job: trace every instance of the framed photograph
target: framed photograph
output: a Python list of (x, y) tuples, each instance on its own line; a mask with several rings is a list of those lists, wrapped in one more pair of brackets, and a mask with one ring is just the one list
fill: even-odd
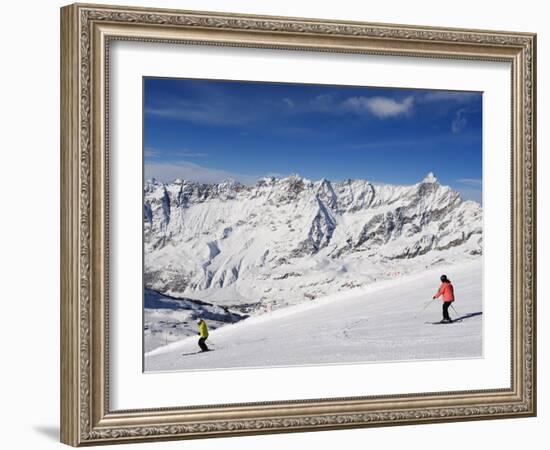
[(61, 9), (61, 161), (62, 167), (61, 328), (61, 441), (69, 445), (84, 445), (533, 416), (536, 412), (535, 205), (535, 142), (536, 35), (529, 33), (459, 29), (74, 4)]

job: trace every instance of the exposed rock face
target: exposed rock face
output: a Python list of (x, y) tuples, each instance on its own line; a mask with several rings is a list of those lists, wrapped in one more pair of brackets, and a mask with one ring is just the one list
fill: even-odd
[(482, 210), (479, 204), (461, 199), (459, 194), (448, 187), (440, 184), (431, 172), (423, 181), (410, 186), (380, 185), (362, 179), (333, 183), (325, 179), (315, 182), (295, 176), (280, 179), (264, 178), (252, 187), (233, 182), (203, 184), (179, 180), (165, 185), (154, 180), (146, 182), (144, 189), (145, 284), (147, 288), (177, 296), (205, 298), (228, 304), (251, 302), (280, 305), (301, 301), (357, 285), (388, 277), (388, 273), (407, 273), (442, 262), (448, 263), (479, 257), (482, 252)]

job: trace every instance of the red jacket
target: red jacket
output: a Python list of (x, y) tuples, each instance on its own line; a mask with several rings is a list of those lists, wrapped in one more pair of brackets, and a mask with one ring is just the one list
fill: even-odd
[(434, 297), (434, 299), (443, 296), (443, 301), (447, 302), (451, 302), (454, 301), (454, 289), (451, 283), (449, 282), (447, 283), (442, 283), (438, 291)]

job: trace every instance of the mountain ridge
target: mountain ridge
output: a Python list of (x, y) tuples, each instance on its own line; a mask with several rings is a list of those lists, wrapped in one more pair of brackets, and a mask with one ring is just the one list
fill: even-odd
[(389, 273), (408, 273), (438, 264), (477, 258), (482, 255), (482, 207), (474, 201), (463, 201), (457, 192), (440, 184), (431, 171), (421, 182), (410, 185), (390, 185), (359, 179), (334, 182), (324, 179), (313, 181), (294, 175), (282, 178), (264, 177), (251, 187), (235, 181), (208, 184), (177, 179), (170, 183), (148, 180), (144, 186), (145, 287), (168, 295), (193, 297), (232, 306), (244, 302), (255, 302), (267, 309), (305, 301), (355, 286), (368, 284), (387, 277)]

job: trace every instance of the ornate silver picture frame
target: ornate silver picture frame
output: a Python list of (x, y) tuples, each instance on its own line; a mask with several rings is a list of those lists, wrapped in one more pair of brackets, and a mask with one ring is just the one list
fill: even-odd
[[(61, 442), (74, 446), (288, 432), (535, 416), (536, 412), (536, 115), (536, 35), (529, 33), (441, 28), (218, 13), (75, 4), (61, 8)], [(298, 399), (242, 401), (204, 405), (186, 404), (171, 407), (161, 404), (141, 409), (113, 409), (112, 402), (110, 337), (109, 290), (111, 282), (109, 264), (112, 249), (109, 238), (109, 193), (114, 173), (110, 172), (110, 133), (109, 89), (110, 47), (117, 41), (125, 41), (190, 46), (195, 45), (263, 49), (267, 52), (285, 51), (387, 56), (460, 61), (471, 64), (481, 61), (503, 62), (510, 64), (511, 148), (501, 156), (511, 158), (510, 182), (507, 186), (487, 187), (511, 192), (510, 218), (511, 277), (510, 324), (509, 386), (481, 389), (370, 395), (360, 392), (353, 396)]]

